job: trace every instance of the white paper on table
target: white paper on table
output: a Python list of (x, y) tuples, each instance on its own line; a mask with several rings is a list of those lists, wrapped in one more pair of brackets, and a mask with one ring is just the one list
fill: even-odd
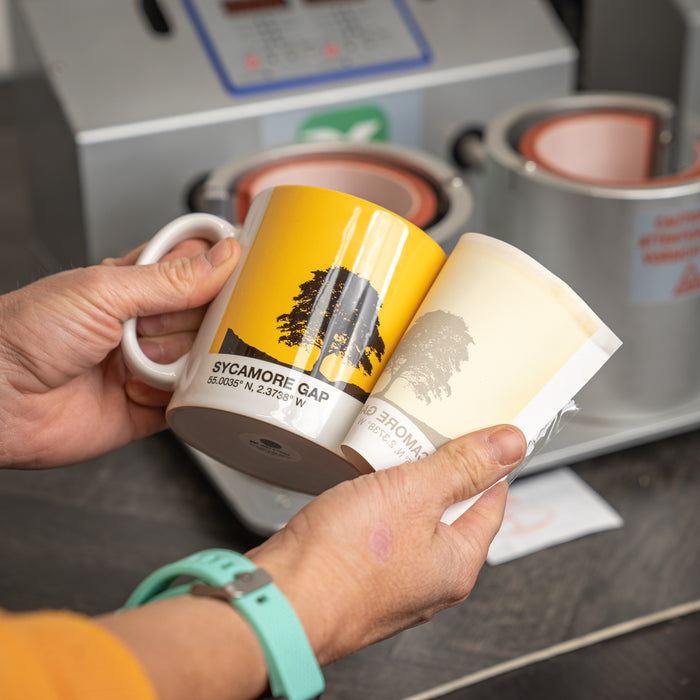
[(510, 486), (503, 525), (490, 546), (487, 563), (495, 565), (509, 561), (537, 551), (593, 533), (621, 527), (624, 520), (606, 501), (570, 468), (564, 467), (520, 480)]

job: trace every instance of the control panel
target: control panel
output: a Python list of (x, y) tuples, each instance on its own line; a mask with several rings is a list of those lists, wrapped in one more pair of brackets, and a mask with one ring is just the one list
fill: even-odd
[(404, 0), (182, 0), (214, 68), (227, 90), (234, 94), (258, 93), (328, 81), (407, 69), (428, 64), (432, 58), (430, 48)]

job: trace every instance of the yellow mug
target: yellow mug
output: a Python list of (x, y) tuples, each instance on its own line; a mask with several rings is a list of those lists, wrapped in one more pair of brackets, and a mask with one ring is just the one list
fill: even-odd
[(284, 488), (315, 494), (362, 471), (345, 460), (339, 446), (445, 260), (444, 251), (427, 234), (403, 218), (379, 206), (347, 194), (314, 187), (288, 185), (264, 190), (254, 199), (242, 228), (208, 214), (188, 214), (166, 225), (146, 246), (137, 264), (153, 263), (186, 238), (199, 237), (213, 242), (232, 235), (240, 241), (244, 252), (238, 267), (207, 312), (190, 352), (168, 366), (149, 361), (138, 346), (135, 318), (125, 324), (122, 346), (129, 369), (146, 383), (174, 392), (165, 413), (168, 424), (182, 440), (226, 465)]

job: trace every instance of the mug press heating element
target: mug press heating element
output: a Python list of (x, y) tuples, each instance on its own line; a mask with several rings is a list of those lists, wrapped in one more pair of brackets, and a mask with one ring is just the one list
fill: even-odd
[(191, 197), (191, 208), (216, 214), (238, 225), (243, 221), (251, 201), (261, 190), (281, 184), (311, 185), (336, 190), (365, 199), (396, 213), (423, 229), (449, 253), (461, 233), (466, 232), (468, 222), (473, 210), (473, 198), (459, 173), (437, 158), (421, 151), (397, 145), (381, 143), (355, 144), (333, 142), (295, 144), (263, 151), (230, 161), (213, 171)]
[[(700, 398), (700, 163), (696, 125), (682, 122), (669, 102), (659, 98), (622, 94), (584, 94), (529, 104), (504, 113), (490, 125), (486, 139), (486, 217), (488, 232), (513, 244), (536, 258), (579, 292), (622, 339), (623, 348), (580, 395), (581, 416), (607, 421), (630, 420), (674, 410)], [(691, 143), (685, 150), (677, 144)]]

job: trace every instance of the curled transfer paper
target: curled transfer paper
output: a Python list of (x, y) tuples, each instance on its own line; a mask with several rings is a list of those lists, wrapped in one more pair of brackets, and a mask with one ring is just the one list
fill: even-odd
[[(346, 459), (361, 467), (377, 470), (422, 458), (450, 440), (467, 433), (500, 423), (510, 423), (522, 429), (532, 452), (552, 422), (621, 345), (620, 340), (568, 285), (519, 249), (481, 233), (464, 233), (431, 287), (341, 446)], [(444, 515), (444, 522), (453, 522), (474, 499), (452, 506)]]

